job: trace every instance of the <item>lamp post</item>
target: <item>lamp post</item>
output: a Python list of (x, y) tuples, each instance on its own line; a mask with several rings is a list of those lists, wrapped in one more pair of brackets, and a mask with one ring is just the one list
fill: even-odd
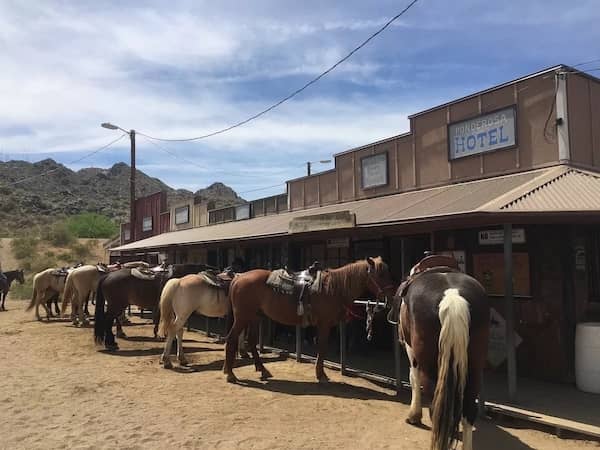
[(100, 125), (104, 128), (112, 130), (120, 130), (129, 135), (131, 144), (130, 157), (130, 228), (130, 241), (136, 241), (135, 230), (136, 219), (135, 204), (135, 134), (135, 130), (128, 131), (120, 127), (110, 123), (103, 123)]
[(331, 162), (331, 160), (319, 160), (321, 161), (317, 161), (307, 162), (307, 176), (310, 176), (311, 174), (311, 168), (312, 164), (320, 163), (322, 164), (326, 164)]

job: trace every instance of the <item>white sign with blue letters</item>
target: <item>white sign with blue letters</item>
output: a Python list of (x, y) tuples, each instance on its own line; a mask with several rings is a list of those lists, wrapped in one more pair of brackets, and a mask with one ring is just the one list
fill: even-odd
[(449, 155), (450, 160), (495, 150), (516, 145), (516, 117), (515, 108), (512, 106), (501, 110), (475, 118), (448, 125)]

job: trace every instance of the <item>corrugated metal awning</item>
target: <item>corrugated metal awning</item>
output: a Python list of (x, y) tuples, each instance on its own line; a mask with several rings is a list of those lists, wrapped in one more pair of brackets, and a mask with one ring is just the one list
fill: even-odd
[(347, 211), (356, 216), (356, 227), (366, 227), (382, 225), (407, 223), (418, 220), (436, 220), (451, 216), (476, 213), (498, 214), (519, 211), (529, 212), (594, 211), (600, 212), (600, 175), (566, 166), (547, 168), (486, 179), (355, 201), (243, 220), (165, 233), (118, 247), (112, 250), (128, 250), (165, 247), (172, 245), (199, 244), (232, 240), (257, 239), (288, 235), (290, 221), (295, 218), (319, 214)]

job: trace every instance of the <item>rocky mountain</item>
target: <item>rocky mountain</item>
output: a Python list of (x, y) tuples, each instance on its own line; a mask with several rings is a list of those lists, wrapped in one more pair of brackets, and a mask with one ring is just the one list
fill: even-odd
[[(18, 230), (48, 225), (65, 216), (85, 212), (94, 212), (105, 215), (119, 221), (127, 221), (129, 209), (129, 179), (130, 167), (124, 163), (117, 163), (108, 169), (86, 168), (76, 172), (49, 158), (35, 163), (20, 161), (0, 162), (0, 235), (12, 235)], [(168, 204), (191, 198), (196, 195), (190, 191), (173, 189), (157, 178), (150, 177), (141, 171), (136, 170), (136, 197), (142, 197), (162, 190), (167, 192)], [(217, 207), (245, 202), (232, 189), (221, 183), (216, 183), (195, 193), (206, 200), (213, 200)]]

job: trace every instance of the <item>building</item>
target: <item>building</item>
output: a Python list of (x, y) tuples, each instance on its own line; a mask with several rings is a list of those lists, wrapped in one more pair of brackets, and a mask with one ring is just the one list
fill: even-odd
[[(256, 201), (238, 215), (237, 209), (206, 210), (206, 218), (182, 229), (171, 220), (171, 231), (123, 245), (113, 250), (121, 256), (157, 251), (172, 262), (201, 262), (224, 267), (237, 255), (244, 258), (248, 266), (273, 268), (285, 264), (298, 269), (317, 259), (332, 268), (365, 256), (382, 255), (397, 278), (401, 279), (426, 250), (451, 253), (459, 260), (463, 269), (478, 278), (488, 291), (494, 311), (490, 364), (501, 366), (507, 355), (504, 318), (514, 323), (517, 339), (516, 363), (520, 373), (539, 378), (571, 381), (574, 369), (574, 331), (577, 323), (600, 316), (600, 80), (562, 64), (411, 115), (410, 132), (335, 154), (335, 169), (287, 182), (287, 195)], [(508, 293), (505, 279), (514, 280)]]

